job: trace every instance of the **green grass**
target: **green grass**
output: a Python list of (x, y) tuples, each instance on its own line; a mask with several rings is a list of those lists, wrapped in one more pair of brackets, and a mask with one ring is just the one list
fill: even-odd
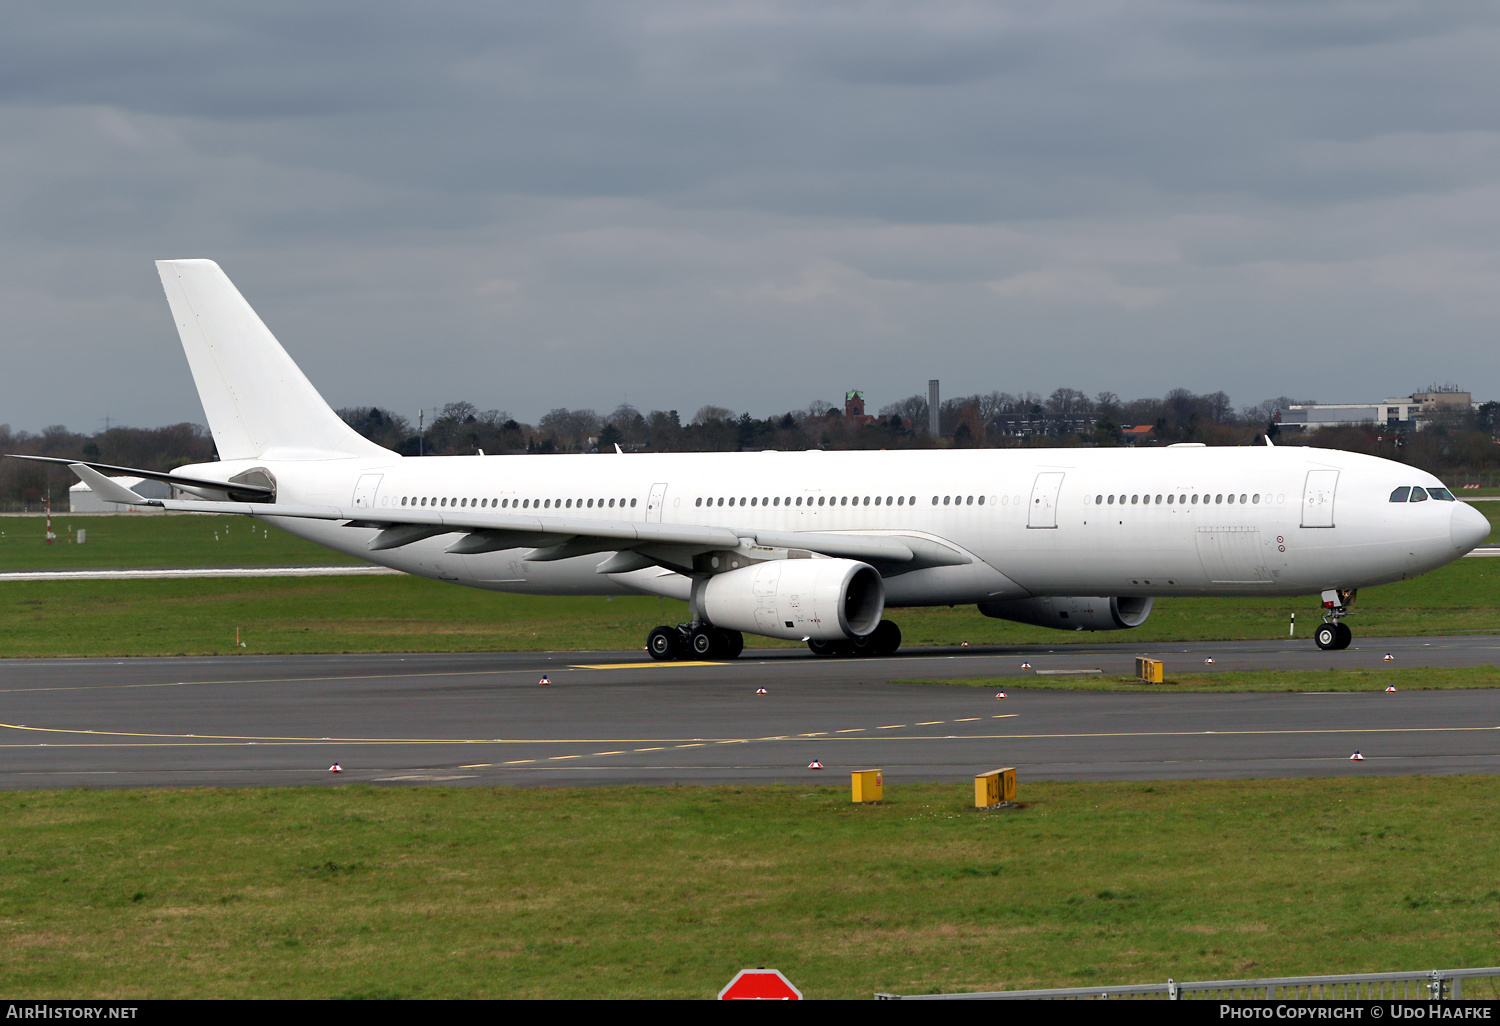
[(1500, 847), (1493, 844), (1493, 812), (1500, 785), (1493, 777), (1348, 779), (1020, 785), (1021, 810), (974, 812), (969, 783), (908, 785), (887, 777), (885, 805), (854, 808), (843, 785), (810, 788), (348, 789), (0, 792), (0, 992), (21, 998), (632, 997), (711, 998), (740, 967), (777, 966), (811, 998), (866, 998), (878, 990), (911, 993), (1492, 965), (1500, 911)]
[[(639, 649), (652, 626), (686, 620), (685, 604), (651, 597), (540, 597), (489, 593), (411, 577), (6, 582), (0, 585), (0, 656), (232, 654), (237, 651), (263, 653)], [(1075, 642), (1112, 642), (1138, 648), (1165, 641), (1286, 639), (1290, 614), (1298, 613), (1298, 636), (1307, 641), (1318, 620), (1314, 598), (1248, 599), (1159, 599), (1147, 624), (1132, 631), (1085, 633), (1056, 631), (985, 618), (972, 606), (890, 610), (908, 645), (1065, 645)], [(90, 539), (85, 546), (46, 546), (12, 525), (38, 518), (0, 518), (0, 564), (9, 569), (38, 569), (38, 559), (75, 560), (68, 565), (254, 565), (263, 547), (270, 565), (336, 562), (344, 558), (271, 529), (269, 539), (251, 534), (246, 519), (143, 515), (87, 518)], [(1362, 591), (1350, 625), (1360, 637), (1500, 632), (1500, 611), (1495, 607), (1500, 559), (1463, 559), (1417, 579)], [(784, 647), (792, 644), (752, 636), (752, 647)], [(234, 648), (237, 627), (247, 648)]]
[[(53, 517), (53, 530), (58, 540), (52, 545), (45, 544), (45, 517), (0, 517), (0, 571), (98, 568), (319, 565), (360, 563), (355, 559), (265, 526), (245, 517), (159, 514), (77, 516), (60, 514)], [(69, 540), (78, 529), (86, 530), (86, 543), (79, 546)]]
[(1163, 691), (1178, 693), (1307, 692), (1382, 691), (1390, 685), (1401, 691), (1414, 690), (1500, 688), (1500, 667), (1486, 666), (1446, 668), (1392, 666), (1365, 670), (1291, 671), (1278, 670), (1170, 673), (1163, 684), (1146, 684), (1134, 677), (1109, 674), (1024, 677), (981, 677), (942, 679), (902, 679), (893, 683), (1000, 688), (1019, 690), (1112, 691)]

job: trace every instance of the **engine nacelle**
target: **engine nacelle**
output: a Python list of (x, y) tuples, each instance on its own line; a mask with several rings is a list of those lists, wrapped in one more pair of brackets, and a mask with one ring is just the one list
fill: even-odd
[(1097, 631), (1135, 628), (1144, 623), (1151, 612), (1153, 601), (1151, 597), (1070, 597), (1046, 597), (978, 603), (979, 611), (986, 616), (1056, 629)]
[(852, 559), (812, 559), (772, 560), (713, 576), (697, 588), (700, 612), (716, 627), (793, 640), (835, 641), (868, 636), (879, 624), (885, 607), (882, 577), (869, 565)]

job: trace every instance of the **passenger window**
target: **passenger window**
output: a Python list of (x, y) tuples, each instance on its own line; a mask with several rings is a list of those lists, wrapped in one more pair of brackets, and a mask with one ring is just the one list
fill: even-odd
[(1426, 491), (1420, 487), (1412, 487), (1410, 501), (1414, 502), (1425, 501), (1428, 497)]
[(915, 505), (918, 498), (914, 495), (911, 495), (908, 501), (910, 504)]
[(1218, 493), (1215, 497), (1216, 504), (1223, 504), (1223, 493)]
[(1235, 500), (1235, 496), (1231, 493), (1227, 498), (1228, 504), (1234, 504)]
[(869, 496), (865, 496), (862, 501), (862, 505), (866, 506), (870, 505), (871, 500)]
[(978, 497), (978, 504), (982, 506), (985, 502), (985, 497), (982, 495)]
[(629, 503), (631, 508), (635, 507), (638, 501), (634, 498), (632, 498)]
[(1258, 504), (1261, 497), (1259, 493), (1254, 493), (1251, 498), (1252, 503)]
[(966, 497), (965, 502), (966, 505), (973, 505), (974, 501), (974, 496), (971, 495)]
[(1139, 500), (1139, 495), (1131, 495), (1131, 504), (1138, 504)]
[(1115, 504), (1115, 496), (1112, 494), (1108, 496), (1108, 504)]
[(1157, 494), (1155, 498), (1155, 504), (1161, 504), (1163, 500), (1163, 496), (1161, 494)]

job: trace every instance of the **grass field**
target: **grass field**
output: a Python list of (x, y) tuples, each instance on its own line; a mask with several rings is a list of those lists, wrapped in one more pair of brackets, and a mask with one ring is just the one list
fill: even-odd
[[(531, 597), (483, 592), (411, 577), (42, 582), (0, 583), (0, 656), (23, 656), (442, 651), (585, 650), (637, 649), (653, 626), (687, 619), (685, 604), (648, 597)], [(144, 516), (87, 518), (89, 541), (83, 546), (45, 546), (10, 525), (38, 518), (0, 518), (0, 569), (45, 569), (45, 559), (76, 560), (68, 566), (252, 565), (265, 548), (264, 566), (339, 561), (338, 556), (270, 529), (269, 538), (251, 532), (245, 519)], [(1307, 638), (1318, 619), (1311, 599), (1162, 599), (1141, 629), (1093, 634), (1055, 631), (985, 618), (973, 606), (891, 610), (907, 645), (1065, 645), (1074, 641), (1115, 642), (1139, 648), (1161, 641), (1286, 638), (1290, 613), (1298, 613), (1299, 636)], [(1362, 591), (1351, 624), (1359, 637), (1500, 632), (1500, 611), (1495, 606), (1500, 559), (1464, 559), (1415, 580)], [(792, 644), (750, 637), (752, 646), (774, 647)], [(247, 648), (233, 645), (238, 627)]]
[(1491, 965), (1500, 924), (1500, 847), (1493, 844), (1493, 777), (1020, 785), (1021, 810), (984, 813), (969, 809), (971, 785), (887, 785), (883, 806), (851, 807), (847, 788), (319, 789), (0, 793), (6, 830), (0, 857), (0, 986), (7, 997), (712, 997), (740, 967), (777, 966), (811, 998), (867, 998), (876, 990), (908, 993)]
[(942, 679), (899, 679), (893, 683), (1026, 690), (1169, 692), (1176, 693), (1310, 692), (1382, 691), (1390, 685), (1401, 691), (1500, 687), (1500, 667), (1487, 665), (1474, 667), (1441, 668), (1431, 667), (1384, 667), (1376, 669), (1312, 671), (1241, 671), (1173, 673), (1161, 684), (1145, 684), (1136, 678), (1117, 674), (1022, 677), (982, 677)]

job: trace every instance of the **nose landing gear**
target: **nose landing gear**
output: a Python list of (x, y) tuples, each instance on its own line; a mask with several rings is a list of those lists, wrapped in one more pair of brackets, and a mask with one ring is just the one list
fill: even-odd
[(1320, 650), (1333, 651), (1346, 649), (1352, 641), (1352, 632), (1349, 627), (1341, 622), (1342, 617), (1349, 614), (1357, 593), (1354, 589), (1330, 589), (1322, 593), (1322, 603), (1324, 611), (1324, 621), (1315, 632), (1314, 639)]

